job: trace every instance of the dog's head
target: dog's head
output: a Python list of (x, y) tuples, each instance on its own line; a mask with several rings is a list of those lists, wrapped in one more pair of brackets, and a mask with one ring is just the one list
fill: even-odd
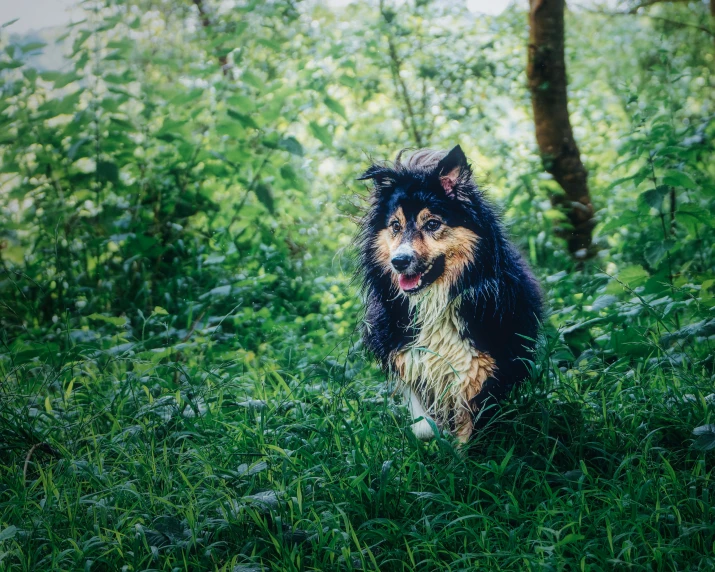
[(374, 180), (374, 191), (368, 224), (369, 234), (364, 245), (371, 262), (390, 275), (393, 283), (402, 293), (410, 295), (426, 289), (435, 284), (443, 284), (450, 287), (459, 279), (467, 265), (473, 262), (479, 237), (475, 228), (473, 211), (474, 203), (479, 197), (472, 179), (472, 173), (462, 149), (457, 145), (449, 153), (427, 150), (416, 151), (404, 162), (399, 154), (393, 167), (373, 165), (359, 178)]

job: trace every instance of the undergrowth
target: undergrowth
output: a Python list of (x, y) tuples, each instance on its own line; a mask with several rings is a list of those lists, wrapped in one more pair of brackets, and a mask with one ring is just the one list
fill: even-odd
[(532, 366), (532, 379), (519, 389), (492, 425), (476, 438), (467, 454), (460, 453), (446, 436), (426, 444), (414, 439), (405, 410), (394, 401), (390, 387), (364, 362), (359, 346), (346, 339), (321, 360), (285, 367), (279, 359), (269, 362), (213, 340), (214, 332), (197, 332), (192, 348), (180, 342), (154, 351), (76, 343), (71, 352), (32, 357), (12, 356), (4, 363), (0, 420), (3, 439), (0, 508), (3, 523), (0, 567), (21, 570), (215, 569), (220, 570), (328, 570), (617, 569), (709, 569), (714, 565), (715, 515), (712, 457), (694, 447), (693, 428), (712, 422), (714, 398), (712, 380), (694, 365), (671, 364), (655, 343), (646, 360), (610, 359), (595, 353), (565, 367), (567, 348), (550, 332)]

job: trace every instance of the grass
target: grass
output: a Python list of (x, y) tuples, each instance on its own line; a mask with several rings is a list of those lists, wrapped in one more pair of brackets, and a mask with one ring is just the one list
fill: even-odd
[(2, 376), (0, 498), (0, 570), (440, 570), (614, 570), (711, 570), (715, 565), (715, 493), (712, 454), (694, 451), (692, 429), (712, 417), (713, 391), (705, 376), (683, 368), (667, 368), (655, 355), (632, 368), (624, 359), (607, 364), (594, 357), (569, 370), (553, 365), (558, 348), (545, 349), (528, 382), (507, 405), (496, 423), (476, 440), (468, 456), (460, 455), (445, 438), (424, 444), (412, 437), (405, 410), (395, 403), (379, 375), (365, 365), (359, 354), (292, 369), (295, 374), (246, 354), (242, 360), (228, 347), (199, 342), (194, 349), (150, 359), (152, 355), (81, 349), (52, 364), (49, 356), (7, 362)]

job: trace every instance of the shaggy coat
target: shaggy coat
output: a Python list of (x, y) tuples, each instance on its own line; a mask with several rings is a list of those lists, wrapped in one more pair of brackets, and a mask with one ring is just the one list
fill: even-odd
[(540, 290), (525, 261), (508, 240), (497, 214), (474, 182), (470, 166), (459, 145), (449, 152), (419, 150), (403, 161), (400, 154), (393, 165), (374, 164), (359, 179), (373, 179), (374, 189), (358, 235), (362, 284), (367, 305), (363, 334), (364, 343), (390, 375), (399, 381), (416, 424), (412, 428), (420, 438), (430, 438), (434, 433), (427, 419), (452, 432), (463, 442), (469, 439), (474, 427), (484, 426), (500, 400), (529, 373), (525, 364), (535, 344), (542, 308)]

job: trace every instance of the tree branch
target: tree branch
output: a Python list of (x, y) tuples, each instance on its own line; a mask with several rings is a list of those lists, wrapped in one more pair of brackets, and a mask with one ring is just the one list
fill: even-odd
[[(209, 29), (211, 26), (211, 22), (203, 0), (192, 0), (194, 5), (198, 8), (199, 14), (201, 18), (201, 22), (204, 29)], [(219, 55), (218, 58), (220, 65), (221, 63), (222, 71), (224, 76), (228, 75), (229, 71), (229, 67), (226, 55)]]
[(627, 12), (630, 14), (636, 14), (638, 10), (642, 8), (646, 8), (660, 3), (686, 3), (691, 0), (644, 0), (632, 8)]
[(389, 31), (390, 21), (384, 7), (384, 1), (380, 0), (380, 12), (388, 27), (387, 36), (389, 53), (391, 61), (391, 69), (396, 90), (398, 97), (402, 99), (406, 112), (403, 112), (403, 124), (406, 130), (411, 133), (418, 147), (423, 147), (423, 138), (417, 126), (416, 117), (411, 99), (405, 83), (400, 74), (402, 63), (397, 51), (393, 38)]
[[(608, 17), (629, 16), (636, 16), (645, 17), (654, 20), (660, 21), (682, 28), (690, 28), (699, 30), (715, 38), (715, 31), (703, 26), (691, 23), (674, 20), (660, 16), (642, 13), (637, 13), (633, 10), (626, 12), (612, 12), (587, 8), (582, 9), (590, 13)], [(710, 0), (711, 12), (715, 9), (715, 0)], [(713, 12), (713, 18), (715, 18), (715, 12)], [(655, 3), (648, 5), (654, 5)]]
[(602, 15), (607, 17), (628, 16), (634, 15), (645, 17), (670, 24), (680, 28), (690, 28), (699, 30), (715, 38), (715, 0), (710, 0), (709, 4), (710, 8), (710, 12), (713, 19), (711, 29), (705, 26), (654, 15), (637, 12), (642, 8), (646, 8), (663, 3), (684, 3), (689, 0), (648, 0), (625, 12), (617, 11), (613, 12), (583, 7), (580, 8), (592, 14)]

